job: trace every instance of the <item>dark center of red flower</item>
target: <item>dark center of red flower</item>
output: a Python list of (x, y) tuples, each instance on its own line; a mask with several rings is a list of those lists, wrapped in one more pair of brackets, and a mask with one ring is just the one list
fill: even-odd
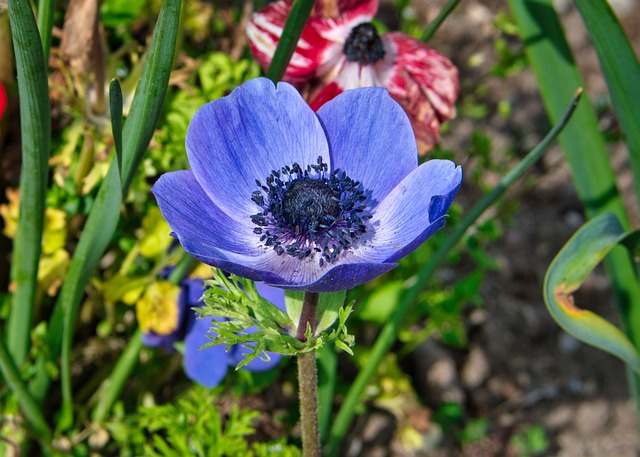
[(382, 41), (375, 28), (371, 23), (362, 23), (352, 29), (350, 34), (345, 43), (343, 51), (348, 61), (353, 62), (357, 61), (362, 65), (374, 63), (384, 57), (385, 53), (384, 47)]
[(321, 266), (326, 262), (331, 263), (366, 231), (366, 222), (371, 216), (364, 214), (367, 206), (362, 203), (367, 199), (360, 183), (349, 178), (344, 172), (337, 170), (329, 173), (327, 164), (319, 157), (316, 164), (307, 166), (305, 170), (297, 163), (284, 167), (279, 171), (272, 171), (264, 185), (257, 179), (256, 183), (261, 190), (253, 192), (252, 199), (262, 210), (250, 217), (256, 225), (254, 231), (266, 247), (272, 247), (277, 255), (287, 254), (301, 259), (319, 253)]

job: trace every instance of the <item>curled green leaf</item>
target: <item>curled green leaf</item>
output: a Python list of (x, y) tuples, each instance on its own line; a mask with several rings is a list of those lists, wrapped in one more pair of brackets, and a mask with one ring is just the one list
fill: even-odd
[(629, 239), (637, 239), (638, 232), (625, 232), (614, 214), (606, 213), (584, 224), (565, 245), (550, 265), (544, 280), (544, 298), (548, 311), (554, 319), (567, 333), (584, 342), (614, 355), (629, 365), (636, 373), (640, 373), (640, 354), (623, 332), (611, 323), (591, 311), (579, 308), (575, 302), (573, 294), (593, 270), (613, 248)]

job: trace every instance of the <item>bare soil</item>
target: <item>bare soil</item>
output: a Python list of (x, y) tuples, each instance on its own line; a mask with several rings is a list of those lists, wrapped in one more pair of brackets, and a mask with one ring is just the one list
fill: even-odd
[[(436, 438), (435, 449), (409, 454), (399, 451), (380, 452), (380, 447), (372, 446), (368, 455), (500, 456), (521, 455), (509, 443), (512, 437), (532, 425), (543, 425), (549, 443), (548, 450), (540, 455), (569, 457), (592, 456), (632, 457), (639, 455), (636, 417), (628, 389), (624, 365), (611, 356), (581, 343), (561, 331), (546, 311), (542, 297), (542, 283), (548, 265), (561, 247), (584, 221), (583, 210), (572, 185), (568, 167), (558, 146), (554, 146), (530, 175), (507, 194), (507, 198), (517, 203), (517, 209), (504, 229), (504, 235), (489, 249), (501, 268), (489, 273), (482, 292), (486, 307), (471, 314), (470, 348), (462, 355), (431, 341), (416, 354), (415, 363), (431, 358), (425, 368), (424, 390), (430, 407), (433, 401), (462, 400), (469, 416), (488, 418), (489, 426), (485, 437), (461, 448)], [(461, 117), (451, 123), (452, 131), (441, 140), (444, 146), (459, 152), (459, 161), (473, 168), (473, 160), (466, 157), (472, 130), (482, 131), (492, 139), (495, 160), (502, 161), (508, 149), (523, 154), (540, 140), (549, 128), (532, 71), (528, 69), (504, 79), (488, 76), (489, 67), (498, 60), (493, 44), (498, 34), (492, 23), (500, 10), (508, 13), (508, 6), (496, 0), (483, 2), (463, 2), (438, 32), (431, 44), (452, 58), (461, 71), (462, 88), (474, 88), (480, 80), (489, 87), (483, 100), (492, 108), (488, 117), (478, 120)], [(585, 78), (587, 92), (591, 102), (607, 96), (606, 88), (592, 47), (578, 13), (570, 1), (560, 0), (556, 2), (577, 62)], [(578, 304), (616, 321), (616, 311), (606, 275), (598, 269), (590, 278), (577, 297)], [(626, 151), (622, 144), (610, 144), (611, 156), (634, 226), (639, 226), (638, 205), (633, 192)], [(640, 47), (640, 9), (636, 0), (611, 1), (638, 53)], [(414, 3), (417, 13), (432, 18), (444, 2), (420, 0)], [(468, 209), (480, 197), (477, 188), (463, 186), (460, 202)], [(497, 106), (502, 99), (511, 102), (512, 115), (506, 118), (498, 114)], [(616, 120), (606, 116), (601, 119), (603, 129)], [(485, 63), (472, 67), (468, 64), (474, 60)]]

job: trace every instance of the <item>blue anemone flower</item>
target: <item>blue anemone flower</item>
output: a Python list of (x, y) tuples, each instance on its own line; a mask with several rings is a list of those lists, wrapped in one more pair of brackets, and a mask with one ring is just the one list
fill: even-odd
[(418, 166), (415, 137), (408, 116), (384, 88), (370, 87), (345, 91), (314, 113), (293, 86), (280, 82), (277, 86), (264, 77), (244, 83), (227, 96), (202, 106), (192, 119), (187, 131), (186, 148), (191, 169), (164, 174), (153, 187), (161, 212), (184, 249), (202, 262), (241, 276), (277, 287), (314, 292), (330, 292), (354, 288), (394, 268), (398, 260), (410, 253), (445, 224), (446, 213), (461, 183), (462, 168), (447, 160), (430, 160)]
[[(197, 313), (191, 308), (203, 306), (202, 297), (205, 289), (204, 282), (201, 278), (190, 278), (182, 281), (176, 305), (178, 309), (175, 330), (169, 334), (163, 335), (153, 332), (144, 332), (142, 336), (143, 343), (149, 347), (159, 347), (169, 351), (173, 350), (174, 343), (184, 340), (184, 351), (183, 360), (185, 372), (190, 379), (206, 387), (211, 388), (216, 386), (224, 379), (229, 367), (235, 367), (245, 356), (242, 346), (233, 346), (227, 351), (225, 345), (217, 345), (202, 349), (203, 345), (212, 342), (207, 336), (212, 325), (210, 317), (197, 318)], [(283, 310), (285, 310), (284, 291), (264, 284), (256, 284), (257, 289), (261, 296)], [(270, 352), (268, 362), (258, 357), (242, 368), (255, 372), (265, 371), (275, 366), (281, 359), (281, 355)], [(251, 328), (246, 330), (251, 333)]]

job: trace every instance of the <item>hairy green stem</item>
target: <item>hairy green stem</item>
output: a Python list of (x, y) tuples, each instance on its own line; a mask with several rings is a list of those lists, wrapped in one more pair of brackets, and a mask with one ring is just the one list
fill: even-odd
[(496, 187), (479, 201), (446, 239), (444, 243), (421, 269), (413, 286), (405, 293), (390, 319), (384, 326), (372, 349), (367, 362), (362, 369), (351, 386), (334, 422), (329, 438), (329, 455), (336, 455), (338, 448), (348, 429), (355, 412), (357, 403), (368, 383), (375, 373), (380, 363), (389, 350), (396, 338), (399, 327), (407, 311), (416, 300), (426, 281), (433, 273), (440, 263), (485, 210), (498, 200), (511, 185), (518, 179), (536, 162), (540, 159), (548, 147), (562, 130), (569, 120), (577, 105), (582, 90), (580, 89), (577, 93), (561, 119), (545, 137), (518, 165), (508, 172)]
[(318, 420), (317, 381), (316, 352), (313, 349), (312, 351), (298, 354), (298, 367), (299, 393), (301, 424), (301, 429), (304, 457), (320, 457), (320, 442)]
[[(312, 350), (308, 352), (298, 354), (298, 370), (301, 429), (304, 457), (320, 457), (320, 438), (318, 420), (318, 385), (316, 359), (316, 351)], [(306, 341), (306, 329), (310, 328), (312, 336), (315, 330), (316, 313), (319, 297), (319, 293), (305, 292), (297, 336), (302, 341)]]
[(314, 0), (294, 0), (277, 47), (270, 65), (265, 75), (275, 83), (281, 80), (284, 74), (296, 47), (299, 38), (310, 14), (314, 4)]
[(319, 293), (305, 292), (301, 314), (296, 337), (301, 341), (305, 342), (307, 339), (305, 335), (308, 327), (310, 327), (312, 336), (315, 332), (316, 326), (316, 313), (319, 297)]

